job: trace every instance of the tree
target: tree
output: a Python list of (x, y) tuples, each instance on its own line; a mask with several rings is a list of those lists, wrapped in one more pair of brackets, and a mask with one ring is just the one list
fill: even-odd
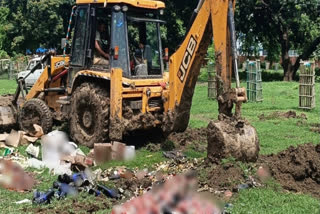
[[(300, 60), (306, 60), (316, 51), (320, 43), (320, 31), (319, 4), (319, 0), (285, 0), (281, 1), (277, 0), (240, 0), (237, 5), (238, 9), (237, 14), (237, 23), (238, 31), (246, 35), (244, 39), (249, 41), (257, 39), (268, 52), (272, 58), (276, 58), (277, 54), (281, 56), (281, 61), (284, 72), (284, 81), (292, 81), (299, 68)], [(290, 59), (289, 54), (289, 50), (297, 50), (300, 54), (294, 64)]]
[(68, 14), (66, 14), (66, 10), (71, 11), (72, 1), (70, 0), (48, 0), (44, 1), (38, 0), (1, 0), (1, 8), (5, 8), (9, 10), (9, 14), (7, 16), (6, 34), (7, 38), (11, 38), (4, 45), (5, 50), (12, 55), (16, 53), (24, 53), (26, 49), (35, 49), (42, 45), (48, 48), (53, 48), (58, 47), (62, 37), (65, 37), (68, 21)]
[(9, 9), (4, 7), (0, 7), (0, 24), (1, 22), (0, 29), (0, 59), (3, 58), (7, 58), (7, 54), (4, 50), (4, 45), (7, 39), (6, 32), (7, 22), (7, 18), (9, 13)]
[(167, 35), (164, 40), (164, 46), (166, 47), (170, 47), (170, 52), (174, 52), (176, 50), (183, 40), (185, 36), (193, 10), (196, 8), (198, 1), (190, 0), (167, 0), (163, 2), (165, 2), (166, 6), (165, 14), (162, 18), (166, 21), (166, 29)]

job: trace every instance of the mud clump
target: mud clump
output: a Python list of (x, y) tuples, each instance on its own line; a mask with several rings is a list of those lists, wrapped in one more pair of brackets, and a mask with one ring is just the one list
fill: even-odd
[(307, 116), (303, 113), (299, 115), (294, 111), (282, 112), (277, 111), (268, 115), (262, 114), (258, 116), (259, 120), (263, 121), (265, 120), (269, 120), (283, 118), (287, 119), (292, 118), (307, 120)]
[(188, 128), (185, 132), (179, 133), (173, 133), (168, 136), (168, 140), (173, 142), (176, 148), (186, 147), (191, 145), (195, 151), (204, 152), (206, 151), (207, 143), (207, 129), (205, 128), (198, 128), (194, 129)]
[(211, 162), (218, 163), (225, 158), (234, 157), (237, 161), (251, 162), (255, 162), (258, 158), (260, 148), (257, 133), (255, 128), (251, 126), (248, 122), (243, 120), (239, 120), (233, 117), (232, 118), (222, 115), (219, 116), (219, 121), (211, 122), (209, 123), (207, 132), (208, 148), (207, 150), (208, 154), (208, 158)]
[(272, 176), (281, 184), (284, 189), (295, 192), (300, 192), (310, 194), (317, 197), (320, 197), (320, 145), (314, 146), (313, 144), (309, 143), (310, 144), (300, 145), (296, 148), (292, 146), (286, 150), (275, 155), (264, 156), (260, 158), (260, 162), (267, 165), (269, 168)]

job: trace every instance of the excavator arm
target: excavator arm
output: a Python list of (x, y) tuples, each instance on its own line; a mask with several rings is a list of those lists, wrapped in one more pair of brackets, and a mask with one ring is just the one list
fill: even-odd
[[(240, 111), (241, 103), (247, 101), (245, 90), (240, 88), (237, 66), (237, 59), (234, 20), (233, 13), (234, 15), (235, 0), (200, 0), (196, 9), (192, 17), (190, 28), (183, 42), (180, 47), (170, 58), (169, 62), (170, 80), (169, 111), (171, 111), (170, 121), (173, 121), (170, 128), (174, 131), (184, 131), (187, 127), (189, 121), (192, 98), (199, 73), (209, 46), (213, 38), (215, 48), (216, 62), (217, 90), (219, 107), (219, 112), (228, 116), (232, 116), (232, 110), (235, 103), (236, 105), (236, 116), (240, 117)], [(235, 74), (237, 86), (235, 89), (231, 89), (232, 73), (233, 70)]]

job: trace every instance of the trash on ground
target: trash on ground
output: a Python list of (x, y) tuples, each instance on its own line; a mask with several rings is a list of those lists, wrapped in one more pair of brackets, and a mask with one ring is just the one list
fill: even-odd
[(31, 168), (40, 169), (44, 168), (46, 167), (45, 163), (35, 158), (31, 158), (27, 160), (27, 166)]
[(15, 202), (15, 204), (27, 204), (25, 203), (31, 204), (32, 202), (32, 201), (28, 199), (26, 199), (19, 201)]
[(22, 132), (17, 132), (19, 131), (12, 130), (8, 137), (5, 139), (5, 143), (7, 146), (16, 147), (14, 148), (18, 147), (19, 144), (22, 138)]
[(164, 157), (170, 159), (175, 160), (182, 159), (186, 157), (181, 151), (166, 151), (168, 152), (163, 152)]
[(33, 124), (34, 129), (35, 131), (28, 134), (31, 136), (39, 138), (43, 136), (44, 134), (42, 127), (36, 124)]
[(197, 182), (194, 174), (190, 173), (189, 174), (176, 176), (169, 179), (164, 183), (162, 185), (161, 183), (150, 191), (119, 206), (117, 206), (112, 210), (112, 214), (128, 213), (129, 212), (133, 214), (136, 213), (221, 213), (218, 203), (214, 203), (199, 196), (196, 192), (196, 186)]
[(0, 141), (2, 142), (6, 140), (6, 138), (10, 135), (7, 133), (2, 133), (4, 134), (0, 134)]
[(85, 162), (83, 163), (80, 161), (76, 162), (75, 158), (77, 149), (77, 146), (73, 143), (69, 141), (67, 136), (64, 132), (58, 131), (54, 131), (42, 137), (41, 141), (42, 149), (42, 160), (46, 166), (50, 169), (54, 171), (54, 174), (72, 174), (71, 167), (72, 164), (81, 162), (81, 164), (87, 166)]
[(40, 150), (41, 149), (37, 146), (33, 146), (35, 145), (31, 144), (26, 148), (26, 152), (33, 157), (38, 158)]
[(94, 157), (96, 164), (99, 164), (107, 162), (112, 160), (125, 161), (129, 161), (134, 159), (135, 157), (135, 147), (133, 146), (126, 146), (125, 144), (118, 142), (113, 142), (111, 143), (112, 144), (108, 143), (95, 144), (93, 153), (89, 154), (90, 157), (94, 156)]
[(5, 188), (17, 191), (27, 191), (31, 190), (35, 182), (33, 177), (28, 174), (23, 170), (21, 166), (16, 163), (15, 163), (10, 160), (0, 160), (0, 185)]

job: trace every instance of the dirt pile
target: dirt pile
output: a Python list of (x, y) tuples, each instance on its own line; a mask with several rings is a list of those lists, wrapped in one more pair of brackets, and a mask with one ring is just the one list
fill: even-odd
[(286, 150), (275, 155), (264, 156), (260, 158), (259, 163), (266, 165), (269, 167), (271, 174), (282, 186), (284, 189), (295, 192), (300, 192), (308, 194), (312, 194), (313, 196), (320, 197), (320, 145), (315, 146), (310, 143), (308, 144), (300, 145), (296, 148), (292, 146)]
[(260, 150), (258, 136), (255, 128), (246, 121), (228, 117), (221, 115), (219, 117), (219, 121), (210, 122), (208, 126), (208, 159), (213, 162), (217, 163), (221, 160), (232, 156), (237, 160), (241, 161), (250, 162), (254, 162), (258, 159), (259, 151)]
[(303, 113), (299, 115), (294, 111), (282, 112), (277, 111), (268, 115), (262, 114), (258, 116), (259, 120), (263, 121), (264, 120), (269, 120), (283, 118), (287, 119), (292, 118), (302, 119), (307, 120), (307, 116)]
[(198, 128), (194, 129), (188, 128), (185, 132), (181, 133), (173, 133), (169, 135), (168, 140), (173, 142), (177, 148), (184, 147), (189, 146), (187, 145), (192, 145), (194, 150), (201, 152), (205, 152), (207, 147), (207, 129), (205, 128)]
[(227, 164), (225, 165), (218, 165), (214, 167), (209, 171), (208, 176), (208, 185), (212, 188), (216, 190), (232, 190), (236, 189), (237, 185), (242, 184), (246, 182), (245, 176), (243, 170), (237, 166), (233, 164)]

